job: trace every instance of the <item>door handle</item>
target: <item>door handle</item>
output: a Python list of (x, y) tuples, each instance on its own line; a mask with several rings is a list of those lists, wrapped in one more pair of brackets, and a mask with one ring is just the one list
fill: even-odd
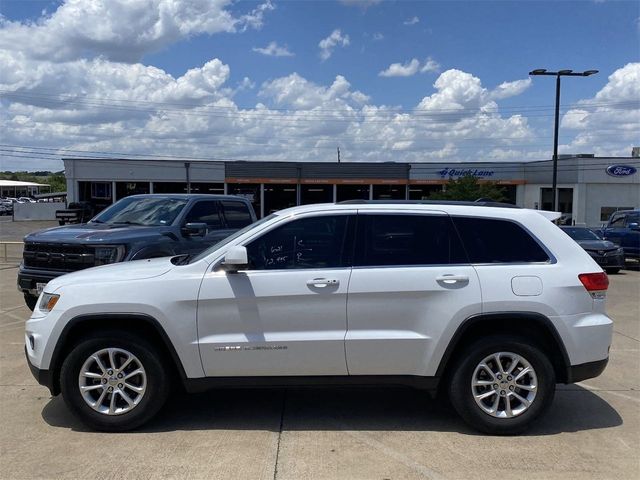
[(312, 287), (323, 288), (331, 286), (335, 286), (339, 285), (339, 280), (335, 279), (317, 278), (315, 279), (309, 280), (306, 282), (307, 286)]
[(466, 275), (445, 274), (440, 276), (436, 277), (436, 281), (438, 282), (442, 282), (448, 284), (452, 284), (460, 282), (468, 282), (470, 278)]

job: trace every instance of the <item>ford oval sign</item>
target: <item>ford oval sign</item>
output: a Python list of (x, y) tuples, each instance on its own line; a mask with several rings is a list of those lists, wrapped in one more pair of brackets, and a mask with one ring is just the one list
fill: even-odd
[(606, 168), (606, 173), (611, 176), (618, 177), (629, 176), (635, 174), (637, 170), (635, 167), (626, 165), (611, 165)]

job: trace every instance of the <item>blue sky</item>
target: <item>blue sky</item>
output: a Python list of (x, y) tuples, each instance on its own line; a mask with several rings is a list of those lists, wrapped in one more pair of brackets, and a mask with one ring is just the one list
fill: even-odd
[[(636, 83), (639, 57), (640, 3), (633, 1), (564, 1), (544, 2), (506, 1), (390, 2), (274, 1), (267, 3), (258, 21), (232, 26), (201, 27), (174, 37), (169, 29), (166, 38), (140, 48), (139, 57), (122, 59), (126, 45), (104, 42), (97, 46), (90, 34), (68, 40), (62, 28), (49, 28), (44, 38), (78, 44), (63, 58), (55, 60), (56, 66), (107, 57), (114, 65), (156, 67), (177, 80), (190, 69), (199, 69), (215, 58), (229, 69), (203, 106), (220, 105), (222, 95), (236, 108), (251, 111), (258, 102), (277, 110), (301, 108), (289, 97), (312, 87), (328, 89), (340, 75), (349, 83), (349, 92), (359, 92), (367, 97), (364, 105), (410, 111), (415, 108), (494, 108), (489, 102), (495, 101), (500, 123), (493, 128), (508, 130), (515, 114), (526, 118), (526, 126), (518, 125), (528, 159), (542, 159), (545, 155), (545, 142), (550, 144), (554, 83), (552, 78), (539, 77), (508, 94), (498, 96), (491, 93), (503, 82), (525, 81), (531, 68), (601, 70), (595, 77), (563, 79), (562, 104), (581, 110), (570, 112), (569, 120), (581, 118), (581, 125), (568, 121), (561, 134), (567, 149), (585, 148), (601, 154), (620, 154), (639, 142), (637, 132), (633, 132), (635, 101), (639, 101)], [(38, 37), (29, 33), (64, 13), (60, 2), (1, 0), (0, 9), (5, 21), (0, 26), (0, 48), (9, 44), (17, 39)], [(100, 145), (133, 152), (137, 150), (116, 137), (110, 145), (103, 137), (83, 144), (76, 139), (65, 142), (58, 132), (47, 141), (38, 144), (94, 151)], [(594, 140), (593, 133), (616, 111), (595, 111), (625, 107), (624, 136), (611, 130), (608, 143)], [(467, 160), (474, 147), (456, 137), (423, 138), (442, 147), (452, 144), (450, 159)], [(262, 2), (210, 1), (235, 19), (264, 7)], [(418, 137), (405, 128), (387, 143), (370, 147), (366, 153), (370, 158), (372, 148), (403, 150)], [(0, 73), (1, 91), (29, 91), (31, 95), (48, 95), (44, 82), (26, 87), (14, 78), (3, 81)], [(338, 29), (340, 40), (326, 59), (321, 58), (320, 42)], [(22, 61), (47, 64), (36, 45), (25, 45)], [(362, 145), (346, 128), (339, 132), (347, 149), (364, 152)], [(122, 91), (87, 86), (86, 91), (94, 97), (117, 98)], [(33, 136), (11, 128), (12, 144), (33, 146)], [(333, 98), (303, 104), (326, 112), (338, 108)], [(395, 63), (408, 68), (414, 74), (383, 76), (379, 74)], [(14, 122), (18, 102), (30, 103), (11, 96), (2, 102)], [(291, 53), (286, 56), (266, 55), (255, 50), (272, 44)], [(486, 92), (471, 92), (469, 101), (447, 98), (464, 94), (466, 88), (477, 88), (475, 78)], [(135, 15), (123, 14), (122, 23), (133, 22), (126, 34), (135, 35)], [(467, 77), (448, 75), (441, 79), (441, 89), (433, 85), (447, 71), (462, 71)], [(462, 124), (461, 138), (472, 139), (474, 129)], [(163, 8), (170, 0), (149, 0), (149, 8)], [(354, 108), (354, 98), (343, 96), (341, 102)], [(318, 133), (317, 141), (331, 135), (332, 129)], [(237, 144), (243, 142), (242, 132), (233, 132)], [(388, 116), (375, 120), (381, 124), (394, 119)], [(296, 87), (284, 93), (287, 84), (298, 82)], [(138, 123), (135, 127), (148, 130), (149, 123)], [(449, 95), (447, 88), (455, 83), (457, 90)], [(432, 68), (420, 72), (430, 58)], [(487, 156), (488, 147), (475, 153)], [(614, 83), (609, 77), (620, 70)], [(350, 130), (362, 127), (357, 120)], [(50, 90), (62, 95), (59, 86)], [(152, 101), (143, 95), (137, 101)], [(300, 142), (300, 150), (310, 147)], [(81, 9), (83, 0), (75, 0)]]

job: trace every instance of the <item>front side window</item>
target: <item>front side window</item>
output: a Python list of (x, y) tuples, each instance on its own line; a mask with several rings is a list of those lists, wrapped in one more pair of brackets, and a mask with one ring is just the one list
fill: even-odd
[(359, 216), (355, 260), (355, 266), (389, 266), (434, 265), (467, 263), (461, 244), (449, 217), (445, 215), (419, 215), (365, 214)]
[(615, 227), (623, 227), (624, 223), (624, 216), (622, 215), (617, 215), (613, 217), (611, 221), (610, 226)]
[(223, 227), (218, 208), (218, 201), (205, 200), (207, 201), (199, 201), (195, 203), (185, 217), (185, 223), (206, 223), (210, 229), (219, 229)]
[(484, 264), (489, 263), (517, 263), (546, 262), (550, 260), (548, 254), (528, 232), (515, 222), (504, 220), (475, 217), (451, 217), (461, 237), (471, 262)]
[(246, 246), (251, 270), (300, 269), (335, 268), (349, 266), (351, 248), (347, 238), (349, 215), (335, 215), (312, 217), (295, 220), (274, 229), (263, 235)]

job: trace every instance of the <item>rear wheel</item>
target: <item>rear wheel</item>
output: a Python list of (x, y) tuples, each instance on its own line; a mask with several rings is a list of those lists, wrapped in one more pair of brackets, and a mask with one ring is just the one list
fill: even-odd
[(605, 270), (607, 274), (615, 274), (619, 273), (620, 269), (621, 268), (606, 268)]
[(32, 312), (35, 308), (39, 297), (37, 296), (32, 295), (28, 293), (24, 293), (24, 299), (27, 306)]
[(555, 375), (553, 367), (544, 352), (538, 348), (529, 344), (523, 339), (513, 336), (494, 336), (479, 341), (471, 345), (455, 365), (449, 386), (449, 395), (454, 408), (469, 425), (485, 433), (508, 435), (522, 432), (541, 414), (546, 410), (552, 401), (555, 391)]
[(123, 431), (137, 428), (155, 415), (165, 403), (169, 390), (169, 381), (166, 368), (156, 349), (141, 338), (121, 332), (100, 333), (97, 338), (78, 343), (65, 359), (62, 366), (60, 383), (64, 400), (70, 409), (82, 422), (95, 429), (106, 431)]

